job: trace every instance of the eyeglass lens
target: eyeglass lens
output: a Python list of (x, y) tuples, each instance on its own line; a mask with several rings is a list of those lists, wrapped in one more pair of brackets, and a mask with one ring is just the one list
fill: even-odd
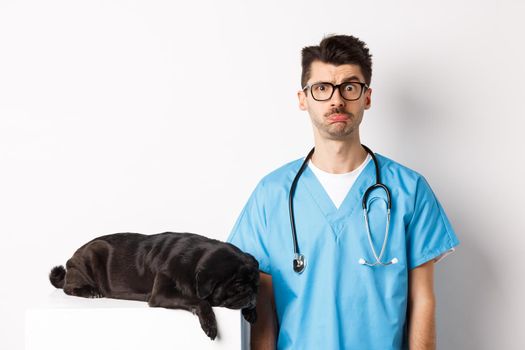
[[(359, 83), (351, 82), (347, 82), (349, 83), (344, 83), (339, 86), (339, 90), (341, 95), (344, 99), (351, 100), (357, 100), (361, 95), (363, 87)], [(314, 98), (321, 101), (327, 100), (331, 98), (333, 94), (334, 86), (330, 84), (326, 83), (316, 83), (311, 86), (311, 91)]]

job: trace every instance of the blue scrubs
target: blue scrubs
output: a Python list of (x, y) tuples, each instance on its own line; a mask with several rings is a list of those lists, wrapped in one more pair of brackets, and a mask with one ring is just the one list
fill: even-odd
[[(372, 350), (407, 349), (406, 318), (408, 290), (408, 271), (443, 254), (459, 244), (458, 240), (440, 204), (423, 176), (377, 153), (382, 182), (391, 189), (392, 207), (389, 238), (382, 261), (399, 260), (398, 264), (370, 267), (358, 264), (360, 257), (375, 263), (368, 241), (361, 202), (365, 190), (375, 182), (375, 170), (373, 161), (368, 162), (339, 208), (335, 206), (312, 171), (308, 166), (299, 179), (294, 198), (294, 208), (299, 249), (308, 262), (303, 274), (296, 274), (292, 267), (294, 253), (288, 207), (288, 197), (291, 184), (304, 159), (295, 160), (270, 173), (259, 182), (237, 220), (227, 241), (254, 256), (259, 262), (260, 270), (272, 276), (279, 330), (277, 349), (347, 349)], [(370, 227), (375, 248), (379, 255), (384, 238), (386, 222), (386, 203), (373, 197), (386, 197), (383, 190), (374, 190), (368, 199)]]

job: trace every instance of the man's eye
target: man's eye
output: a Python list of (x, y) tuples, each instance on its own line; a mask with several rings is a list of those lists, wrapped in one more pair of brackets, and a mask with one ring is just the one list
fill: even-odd
[(353, 84), (349, 84), (345, 86), (344, 89), (346, 91), (352, 91), (356, 88), (355, 87)]
[(316, 84), (314, 87), (315, 90), (320, 91), (325, 91), (327, 88), (325, 84)]

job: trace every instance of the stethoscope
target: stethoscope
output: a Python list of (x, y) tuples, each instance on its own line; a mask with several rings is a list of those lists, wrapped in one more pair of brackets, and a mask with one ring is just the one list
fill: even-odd
[[(390, 224), (391, 200), (390, 192), (386, 185), (382, 184), (380, 180), (380, 175), (378, 163), (374, 153), (367, 146), (361, 145), (371, 156), (374, 163), (376, 175), (376, 183), (368, 188), (365, 192), (362, 199), (362, 204), (364, 219), (370, 247), (376, 261), (371, 263), (363, 258), (358, 259), (358, 264), (372, 267), (378, 265), (385, 266), (398, 263), (398, 259), (394, 258), (388, 262), (383, 262), (382, 259), (388, 239), (389, 228)], [(372, 241), (368, 218), (368, 211), (367, 200), (370, 193), (377, 188), (382, 188), (386, 194), (387, 200), (380, 197), (374, 197), (370, 203), (379, 198), (386, 202), (387, 208), (387, 220), (383, 244), (379, 256), (377, 254)], [(315, 149), (315, 146), (308, 154), (305, 159), (294, 179), (291, 186), (289, 196), (289, 212), (294, 248), (294, 253), (293, 268), (295, 272), (302, 273), (306, 266), (306, 260), (303, 254), (300, 254), (297, 239), (293, 207), (293, 198), (298, 181)]]

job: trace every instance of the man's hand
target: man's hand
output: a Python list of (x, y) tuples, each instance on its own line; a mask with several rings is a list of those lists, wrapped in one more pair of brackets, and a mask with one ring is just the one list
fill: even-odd
[(275, 306), (271, 275), (260, 272), (260, 279), (259, 292), (257, 298), (256, 310), (257, 314), (257, 320), (251, 327), (251, 350), (273, 350), (276, 348), (277, 330), (277, 321), (275, 311)]
[(415, 268), (409, 272), (408, 324), (409, 346), (409, 350), (436, 350), (435, 310), (436, 303), (433, 289), (433, 280), (434, 260), (433, 260)]

